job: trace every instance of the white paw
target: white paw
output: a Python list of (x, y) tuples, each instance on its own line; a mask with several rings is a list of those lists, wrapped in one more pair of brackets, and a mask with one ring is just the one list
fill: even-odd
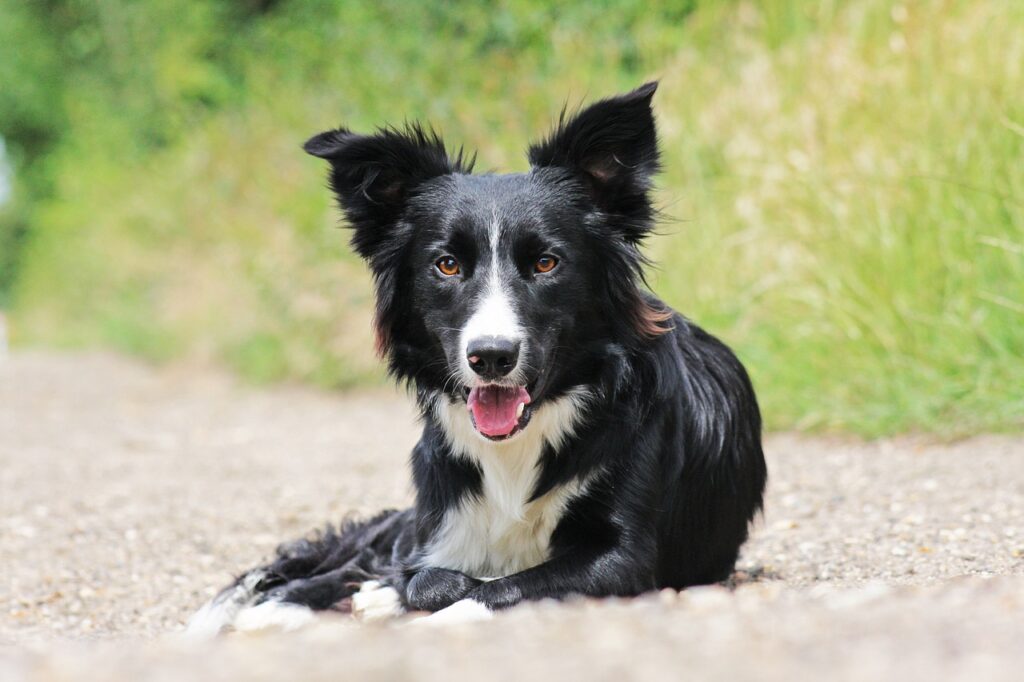
[(224, 630), (232, 621), (237, 612), (237, 608), (231, 609), (225, 608), (225, 605), (210, 601), (204, 605), (189, 618), (185, 628), (185, 635), (190, 638), (205, 639), (213, 638)]
[(392, 619), (404, 613), (398, 592), (392, 587), (384, 586), (378, 581), (367, 581), (361, 584), (359, 591), (352, 595), (352, 613), (358, 619), (365, 622), (371, 622)]
[(251, 632), (267, 630), (294, 631), (316, 620), (315, 612), (307, 607), (301, 605), (283, 602), (268, 601), (242, 610), (235, 617), (233, 625), (236, 630), (244, 632)]
[(426, 616), (411, 621), (410, 625), (421, 626), (441, 626), (485, 621), (493, 618), (493, 613), (486, 605), (471, 599), (463, 599), (443, 609)]
[(202, 639), (214, 637), (232, 625), (238, 613), (252, 603), (256, 598), (255, 587), (264, 576), (263, 571), (253, 571), (247, 575), (236, 585), (224, 591), (199, 609), (187, 622), (185, 634), (191, 638)]

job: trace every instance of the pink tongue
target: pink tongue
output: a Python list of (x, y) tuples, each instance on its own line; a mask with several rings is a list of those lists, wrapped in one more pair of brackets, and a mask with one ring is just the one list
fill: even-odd
[(475, 387), (471, 390), (467, 401), (467, 405), (473, 416), (477, 430), (485, 435), (493, 437), (506, 436), (514, 430), (519, 420), (517, 415), (518, 405), (530, 403), (529, 393), (522, 387), (505, 387), (490, 385), (479, 387)]

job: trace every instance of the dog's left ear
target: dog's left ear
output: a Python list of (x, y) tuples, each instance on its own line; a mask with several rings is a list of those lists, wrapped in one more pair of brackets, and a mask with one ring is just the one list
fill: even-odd
[(529, 147), (529, 161), (535, 167), (560, 167), (569, 170), (583, 181), (599, 209), (629, 219), (625, 236), (633, 242), (642, 238), (652, 217), (648, 193), (653, 175), (659, 170), (659, 154), (651, 101), (657, 87), (657, 82), (650, 82), (628, 93), (603, 100), (589, 106), (570, 118), (563, 116), (556, 130), (545, 140)]
[(353, 246), (360, 255), (372, 261), (391, 236), (411, 194), (423, 183), (443, 175), (470, 172), (473, 161), (465, 158), (461, 151), (449, 155), (441, 138), (434, 131), (411, 123), (403, 129), (385, 128), (372, 135), (360, 135), (343, 128), (323, 132), (308, 140), (303, 147), (307, 153), (329, 161), (331, 165), (330, 184), (348, 221), (355, 231), (352, 241)]

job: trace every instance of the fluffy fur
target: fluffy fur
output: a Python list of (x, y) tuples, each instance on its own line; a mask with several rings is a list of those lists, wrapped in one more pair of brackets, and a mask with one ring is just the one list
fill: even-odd
[[(203, 610), (203, 628), (213, 631), (250, 618), (238, 616), (269, 601), (317, 610), (343, 607), (363, 583), (368, 583), (354, 610), (393, 613), (396, 598), (401, 609), (436, 611), (458, 604), (445, 618), (509, 607), (524, 600), (573, 595), (635, 595), (651, 589), (710, 583), (728, 578), (761, 501), (766, 479), (758, 406), (746, 372), (727, 347), (645, 291), (640, 246), (656, 218), (649, 193), (660, 159), (651, 104), (655, 83), (565, 116), (549, 137), (529, 148), (529, 173), (472, 175), (472, 164), (461, 152), (450, 154), (437, 134), (416, 126), (361, 136), (342, 128), (314, 136), (304, 149), (330, 162), (330, 184), (353, 233), (352, 246), (368, 262), (376, 284), (378, 345), (393, 375), (413, 388), (423, 416), (423, 433), (411, 456), (416, 505), (283, 546), (272, 563), (246, 573)], [(523, 404), (500, 403), (503, 415), (516, 409), (514, 427), (488, 432), (473, 401), (501, 393)], [(301, 621), (289, 610), (287, 622)]]

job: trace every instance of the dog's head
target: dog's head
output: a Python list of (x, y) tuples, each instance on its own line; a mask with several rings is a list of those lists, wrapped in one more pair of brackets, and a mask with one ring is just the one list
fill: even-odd
[(583, 383), (601, 383), (614, 362), (638, 343), (664, 332), (667, 315), (642, 294), (640, 242), (652, 227), (654, 214), (649, 196), (651, 178), (658, 168), (658, 150), (651, 101), (657, 85), (652, 82), (626, 94), (598, 102), (561, 122), (549, 138), (529, 148), (530, 172), (523, 174), (471, 174), (472, 164), (461, 152), (449, 153), (438, 135), (414, 125), (401, 130), (388, 128), (366, 137), (341, 128), (315, 136), (304, 145), (307, 152), (331, 162), (330, 183), (353, 231), (352, 246), (370, 265), (376, 280), (378, 345), (396, 376), (413, 382), (422, 395), (444, 393), (452, 400), (466, 400), (475, 428), (484, 438), (503, 441), (525, 428), (535, 407)]

